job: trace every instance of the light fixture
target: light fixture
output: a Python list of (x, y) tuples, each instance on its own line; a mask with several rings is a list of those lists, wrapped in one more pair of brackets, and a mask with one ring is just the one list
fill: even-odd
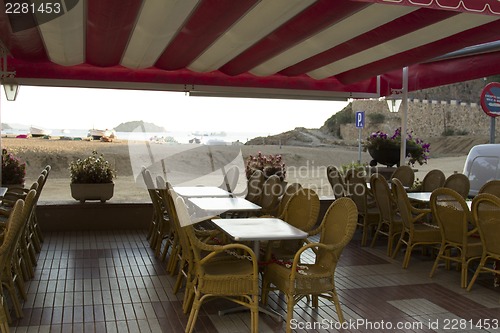
[(4, 87), (5, 94), (8, 101), (15, 101), (19, 90), (19, 86), (16, 81), (14, 77), (15, 76), (10, 75), (2, 79), (2, 84)]
[(388, 105), (390, 113), (397, 113), (399, 109), (402, 102), (402, 99), (387, 99), (386, 101)]

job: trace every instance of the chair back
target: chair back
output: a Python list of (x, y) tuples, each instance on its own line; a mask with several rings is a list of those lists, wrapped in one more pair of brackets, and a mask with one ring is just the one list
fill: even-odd
[(282, 188), (282, 183), (278, 175), (272, 175), (265, 181), (262, 187), (262, 196), (260, 201), (260, 205), (262, 208), (261, 212), (268, 214), (275, 215), (277, 211), (281, 195), (283, 191)]
[(225, 173), (223, 182), (219, 187), (229, 192), (229, 193), (233, 193), (236, 188), (239, 178), (239, 169), (236, 165), (232, 165)]
[(319, 196), (317, 194), (314, 190), (306, 188), (301, 188), (292, 195), (284, 210), (283, 219), (284, 221), (293, 226), (306, 232), (312, 230), (316, 223), (319, 214), (320, 204)]
[(0, 246), (0, 271), (2, 271), (8, 267), (9, 267), (12, 257), (13, 259), (15, 249), (21, 235), (23, 227), (25, 224), (24, 216), (23, 212), (24, 208), (24, 202), (22, 199), (18, 199), (14, 205), (13, 209), (12, 209), (5, 227), (4, 237), (3, 241)]
[(444, 187), (453, 189), (454, 190), (460, 194), (463, 198), (467, 198), (470, 188), (470, 182), (468, 178), (468, 177), (463, 174), (459, 173), (456, 173), (451, 175), (445, 180)]
[(445, 174), (440, 170), (438, 169), (434, 169), (430, 171), (424, 176), (422, 183), (421, 191), (426, 192), (431, 192), (438, 188), (443, 187), (445, 182), (446, 178)]
[(395, 213), (394, 208), (394, 198), (392, 194), (386, 179), (382, 175), (378, 174), (373, 174), (370, 179), (371, 190), (372, 190), (375, 200), (377, 206), (380, 213), (381, 219), (385, 221), (391, 222)]
[(463, 197), (454, 190), (446, 188), (438, 188), (431, 193), (430, 204), (433, 218), (436, 219), (440, 229), (443, 240), (451, 243), (467, 245), (468, 222), (469, 210)]
[(500, 180), (491, 180), (487, 182), (480, 188), (478, 194), (487, 193), (492, 194), (498, 197), (500, 197)]
[(473, 223), (475, 223), (478, 228), (483, 246), (483, 251), (487, 253), (488, 255), (493, 254), (496, 258), (500, 258), (500, 243), (498, 240), (498, 235), (500, 235), (500, 198), (492, 194), (484, 193), (475, 197), (472, 204), (472, 215)]
[(330, 267), (334, 271), (337, 263), (343, 250), (353, 237), (357, 225), (358, 213), (355, 203), (350, 199), (345, 197), (334, 201), (325, 214), (321, 224), (320, 243), (334, 246), (333, 251), (319, 247), (315, 263), (325, 267)]
[(408, 197), (407, 193), (403, 185), (397, 178), (393, 178), (391, 181), (397, 208), (402, 220), (404, 227), (409, 230), (413, 230), (413, 218), (411, 210), (411, 204)]
[(340, 171), (336, 166), (331, 165), (327, 167), (327, 178), (332, 188), (335, 199), (346, 196), (345, 195), (345, 185), (343, 179), (343, 177)]
[(415, 175), (413, 170), (410, 166), (404, 165), (397, 167), (395, 171), (392, 174), (390, 178), (391, 179), (395, 178), (399, 180), (402, 184), (404, 186), (408, 187), (412, 187), (415, 179)]
[(280, 202), (278, 208), (277, 216), (281, 218), (282, 218), (283, 215), (287, 204), (293, 195), (303, 187), (300, 183), (290, 183), (286, 188), (283, 195), (280, 200)]
[(247, 193), (245, 199), (246, 199), (258, 205), (260, 205), (262, 196), (262, 189), (264, 181), (264, 176), (263, 172), (259, 170), (255, 170), (252, 174), (248, 180), (247, 185)]

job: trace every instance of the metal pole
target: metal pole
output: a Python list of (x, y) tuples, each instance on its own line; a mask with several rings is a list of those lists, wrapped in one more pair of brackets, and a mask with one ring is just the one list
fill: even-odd
[(402, 106), (401, 129), (401, 140), (400, 161), (400, 165), (404, 165), (406, 156), (406, 140), (407, 124), (408, 102), (408, 67), (403, 67), (403, 75), (402, 79), (403, 83), (402, 92)]
[(358, 162), (360, 165), (361, 161), (361, 149), (362, 133), (362, 128), (359, 128), (358, 146)]
[(496, 122), (495, 117), (490, 117), (490, 143), (493, 144), (495, 143), (495, 136)]

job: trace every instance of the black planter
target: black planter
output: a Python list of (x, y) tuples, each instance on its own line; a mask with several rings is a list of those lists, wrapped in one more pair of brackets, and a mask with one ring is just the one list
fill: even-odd
[[(401, 147), (399, 146), (390, 145), (384, 146), (382, 145), (377, 148), (379, 149), (372, 148), (368, 148), (368, 152), (373, 159), (370, 163), (370, 166), (376, 166), (377, 164), (381, 164), (390, 167), (395, 166), (393, 165), (400, 166), (400, 153)], [(411, 146), (406, 146), (406, 156), (408, 156), (409, 152), (419, 149)]]

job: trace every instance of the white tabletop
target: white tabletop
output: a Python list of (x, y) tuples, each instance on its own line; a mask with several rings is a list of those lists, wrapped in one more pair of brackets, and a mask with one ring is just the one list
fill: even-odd
[(261, 207), (243, 198), (238, 197), (234, 198), (226, 197), (222, 198), (222, 197), (201, 197), (199, 198), (189, 198), (189, 201), (198, 208), (202, 210), (209, 211), (255, 211), (261, 209)]
[(305, 239), (308, 235), (307, 233), (291, 225), (280, 219), (274, 218), (237, 218), (233, 219), (213, 219), (212, 222), (229, 235), (236, 241), (250, 241), (273, 240), (300, 239)]
[(7, 191), (9, 189), (6, 187), (0, 187), (0, 197), (4, 198), (3, 197)]
[(408, 193), (408, 197), (411, 201), (412, 200), (423, 202), (429, 202), (432, 192), (412, 192)]
[(230, 193), (218, 187), (212, 186), (175, 186), (173, 188), (176, 193), (181, 196), (186, 197), (230, 197)]

